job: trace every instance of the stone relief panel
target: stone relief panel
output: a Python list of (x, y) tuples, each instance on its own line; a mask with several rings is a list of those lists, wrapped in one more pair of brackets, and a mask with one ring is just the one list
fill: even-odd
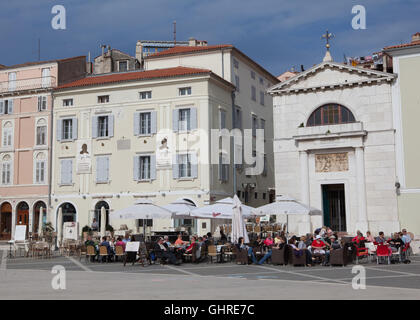
[(348, 153), (333, 153), (329, 154), (315, 154), (315, 168), (316, 172), (340, 172), (349, 170), (348, 157)]

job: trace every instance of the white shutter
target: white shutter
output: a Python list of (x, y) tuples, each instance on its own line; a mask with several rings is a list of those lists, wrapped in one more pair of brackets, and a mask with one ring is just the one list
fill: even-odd
[(12, 114), (13, 112), (13, 110), (14, 100), (10, 99), (12, 100), (8, 100), (8, 114)]
[(156, 178), (156, 156), (154, 155), (150, 155), (150, 178), (151, 180), (155, 180)]
[(198, 176), (198, 168), (197, 155), (194, 153), (192, 153), (191, 156), (191, 177), (193, 178), (197, 178)]
[(114, 135), (114, 115), (109, 115), (108, 118), (108, 135), (109, 137), (113, 137)]
[(61, 141), (62, 139), (62, 119), (58, 119), (60, 120), (57, 120), (57, 127), (56, 129), (57, 141)]
[(157, 113), (156, 111), (152, 111), (151, 114), (151, 134), (156, 134), (157, 132)]
[(173, 130), (174, 132), (178, 132), (179, 130), (179, 109), (175, 109), (174, 111), (173, 109)]
[(97, 169), (96, 167), (97, 173), (97, 177), (96, 182), (108, 182), (109, 180), (109, 157), (105, 157), (101, 156), (102, 157), (97, 157)]
[(140, 114), (139, 112), (135, 112), (134, 114), (133, 121), (134, 134), (135, 136), (139, 135), (140, 131)]
[(190, 130), (194, 130), (197, 129), (197, 108), (190, 108)]
[(4, 112), (4, 101), (2, 100), (0, 100), (0, 114), (3, 114)]
[(78, 136), (78, 121), (76, 117), (73, 117), (72, 120), (72, 140), (77, 140)]
[(179, 177), (179, 156), (178, 154), (174, 154), (173, 156), (172, 171), (173, 175), (173, 179), (178, 179)]
[(133, 161), (133, 180), (138, 181), (140, 180), (140, 157), (138, 156), (134, 156)]
[(64, 184), (71, 184), (72, 182), (72, 160), (70, 159), (65, 159), (61, 160), (61, 183)]
[(93, 116), (92, 119), (92, 138), (97, 138), (98, 136), (98, 118), (97, 116)]

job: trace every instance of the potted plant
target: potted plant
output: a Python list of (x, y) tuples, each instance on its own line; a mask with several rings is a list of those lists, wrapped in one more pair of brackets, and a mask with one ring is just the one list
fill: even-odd
[(46, 222), (48, 223), (45, 223), (42, 229), (43, 236), (44, 236), (47, 242), (52, 242), (53, 235), (54, 231), (54, 228), (51, 222)]

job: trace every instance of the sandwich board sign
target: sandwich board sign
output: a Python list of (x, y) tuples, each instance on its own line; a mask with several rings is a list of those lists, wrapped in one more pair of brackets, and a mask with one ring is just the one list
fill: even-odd
[(15, 229), (15, 238), (14, 236), (15, 241), (25, 241), (26, 239), (26, 225), (17, 225)]
[(78, 238), (78, 223), (76, 222), (65, 222), (63, 225), (63, 239), (77, 240)]
[(126, 246), (125, 251), (128, 252), (136, 252), (136, 254), (139, 250), (140, 244), (140, 242), (134, 241), (130, 241), (126, 243)]

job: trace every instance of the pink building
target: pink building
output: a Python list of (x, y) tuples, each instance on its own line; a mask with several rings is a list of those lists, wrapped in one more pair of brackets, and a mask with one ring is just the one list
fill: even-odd
[(13, 239), (16, 225), (26, 225), (28, 235), (37, 236), (41, 210), (43, 213), (42, 221), (46, 222), (50, 204), (49, 194), (50, 186), (50, 163), (52, 119), (52, 90), (57, 86), (84, 76), (86, 72), (86, 60), (84, 56), (65, 59), (28, 63), (12, 66), (0, 66), (0, 240), (6, 240)]

